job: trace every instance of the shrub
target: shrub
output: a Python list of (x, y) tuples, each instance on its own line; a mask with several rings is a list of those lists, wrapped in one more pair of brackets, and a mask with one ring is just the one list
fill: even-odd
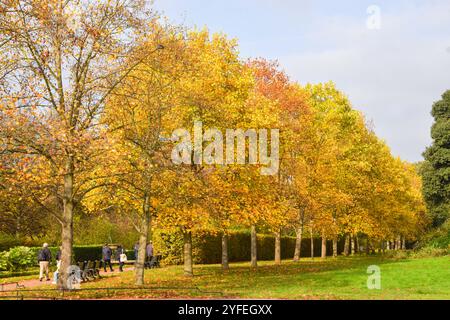
[(419, 258), (438, 257), (443, 256), (450, 255), (450, 248), (448, 249), (437, 248), (431, 247), (427, 247), (416, 250), (411, 255), (412, 258)]
[(401, 260), (406, 259), (410, 256), (411, 252), (410, 251), (400, 250), (387, 250), (383, 256), (383, 257), (388, 259)]
[(443, 225), (438, 228), (433, 230), (422, 237), (417, 246), (417, 248), (421, 249), (426, 247), (442, 249), (446, 249), (450, 248), (450, 218)]
[(436, 257), (445, 256), (450, 254), (450, 249), (445, 249), (429, 247), (426, 247), (413, 250), (400, 250), (402, 251), (392, 250), (386, 251), (383, 257), (390, 259), (398, 260), (410, 258), (416, 259), (421, 258), (429, 258)]
[(6, 255), (6, 262), (7, 266), (6, 269), (13, 272), (23, 270), (27, 268), (36, 264), (36, 258), (33, 253), (33, 250), (27, 247), (14, 247), (9, 250)]
[(0, 271), (6, 271), (7, 269), (8, 263), (7, 265), (8, 252), (0, 252)]
[[(43, 248), (39, 247), (34, 247), (30, 248), (21, 246), (12, 248), (8, 251), (0, 252), (0, 271), (8, 271), (15, 272), (23, 270), (33, 266), (37, 266), (37, 262), (38, 252)], [(102, 258), (102, 245), (90, 245), (88, 246), (73, 246), (73, 262), (79, 261), (98, 260)], [(52, 255), (52, 262), (55, 262), (56, 254), (60, 247), (48, 247)], [(134, 252), (130, 251), (127, 251), (127, 255), (130, 259), (134, 258)]]
[[(163, 264), (168, 265), (177, 265), (183, 262), (182, 254), (183, 250), (183, 238), (181, 232), (175, 233), (171, 233), (169, 234), (161, 232), (158, 230), (154, 232), (153, 236), (154, 254), (163, 255)], [(195, 256), (196, 255), (195, 246), (192, 254)]]

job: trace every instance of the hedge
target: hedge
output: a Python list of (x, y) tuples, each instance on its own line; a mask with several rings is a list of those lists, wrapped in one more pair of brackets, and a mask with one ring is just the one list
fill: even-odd
[[(73, 261), (79, 261), (98, 260), (102, 260), (102, 245), (87, 245), (85, 246), (73, 246)], [(52, 254), (52, 260), (55, 261), (55, 256), (60, 247), (49, 247)], [(32, 247), (31, 249), (35, 252), (36, 259), (37, 261), (38, 252), (43, 248), (39, 247)]]
[[(193, 254), (194, 262), (198, 264), (214, 264), (221, 263), (221, 235), (216, 233), (203, 232), (193, 234)], [(160, 233), (155, 233), (153, 238), (155, 254), (162, 254), (164, 264), (181, 264), (183, 261), (182, 253), (183, 247), (183, 236), (179, 233), (168, 234)], [(234, 262), (249, 261), (251, 255), (250, 250), (251, 236), (249, 232), (231, 232), (229, 235), (228, 245), (229, 261)], [(102, 245), (73, 246), (73, 261), (101, 260), (102, 256)], [(274, 260), (274, 248), (275, 238), (273, 235), (257, 234), (257, 254), (259, 260)], [(290, 259), (293, 257), (296, 238), (286, 236), (281, 238), (281, 255), (282, 259)], [(301, 257), (311, 257), (311, 252), (310, 239), (305, 237), (302, 241)], [(314, 256), (319, 257), (321, 254), (321, 238), (314, 238)], [(332, 241), (327, 241), (327, 255), (332, 255)], [(135, 259), (133, 250), (126, 250), (126, 254), (129, 260)], [(343, 252), (344, 242), (341, 238), (338, 243), (338, 253)], [(53, 257), (53, 262), (59, 247), (49, 247)], [(36, 262), (40, 247), (32, 247), (33, 253), (36, 257)]]
[[(73, 261), (76, 262), (76, 261), (101, 260), (102, 258), (102, 245), (88, 245), (84, 246), (73, 246)], [(38, 252), (43, 248), (41, 247), (31, 247), (32, 255), (36, 258), (36, 265), (37, 263)], [(135, 259), (134, 250), (125, 250), (125, 253), (130, 261)], [(52, 255), (52, 261), (55, 261), (56, 254), (60, 247), (49, 247)]]
[[(221, 235), (206, 232), (193, 234), (193, 254), (194, 262), (198, 264), (214, 264), (221, 263)], [(155, 250), (162, 255), (164, 264), (182, 264), (182, 258), (183, 239), (181, 234), (155, 234), (154, 239)], [(249, 261), (251, 256), (250, 246), (251, 240), (251, 236), (249, 232), (233, 232), (229, 233), (228, 246), (229, 261), (234, 262)], [(274, 253), (275, 237), (272, 235), (257, 234), (257, 255), (259, 260), (274, 260)], [(281, 259), (289, 259), (293, 258), (296, 240), (295, 237), (288, 237), (286, 236), (281, 238)], [(307, 238), (302, 239), (301, 257), (311, 257), (311, 240)], [(319, 257), (321, 254), (321, 238), (314, 238), (314, 256)], [(341, 238), (338, 243), (338, 253), (343, 253), (344, 242)], [(332, 241), (327, 241), (327, 255), (332, 255)]]

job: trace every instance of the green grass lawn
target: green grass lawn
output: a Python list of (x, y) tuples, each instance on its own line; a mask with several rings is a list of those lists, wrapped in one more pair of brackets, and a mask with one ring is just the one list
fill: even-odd
[[(146, 287), (154, 288), (140, 291), (130, 289), (107, 292), (109, 298), (228, 298), (309, 299), (450, 299), (450, 256), (431, 258), (394, 261), (377, 257), (341, 257), (337, 259), (304, 259), (297, 263), (284, 260), (281, 266), (276, 266), (270, 261), (259, 262), (258, 270), (252, 270), (247, 263), (235, 263), (227, 273), (223, 274), (219, 265), (203, 265), (195, 266), (193, 278), (187, 278), (183, 276), (182, 266), (171, 266), (146, 271)], [(119, 276), (110, 276), (101, 280), (82, 284), (82, 289), (114, 287), (133, 287), (134, 272), (127, 272)], [(367, 268), (371, 265), (378, 265), (381, 270), (381, 290), (368, 290), (367, 285)], [(73, 294), (72, 298), (107, 298), (106, 291), (95, 290)]]

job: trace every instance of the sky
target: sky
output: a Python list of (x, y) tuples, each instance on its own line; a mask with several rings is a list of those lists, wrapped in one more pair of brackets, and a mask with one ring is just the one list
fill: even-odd
[(395, 156), (413, 162), (422, 160), (422, 153), (431, 142), (430, 131), (433, 120), (430, 113), (433, 102), (438, 101), (444, 91), (450, 89), (450, 0), (388, 0), (384, 1), (348, 0), (335, 1), (314, 0), (155, 0), (154, 7), (175, 23), (200, 28), (207, 26), (210, 31), (226, 33), (229, 37), (238, 39), (242, 58), (259, 57), (277, 60), (291, 79), (302, 84), (332, 81), (347, 94), (354, 108), (363, 112), (379, 137), (386, 141)]

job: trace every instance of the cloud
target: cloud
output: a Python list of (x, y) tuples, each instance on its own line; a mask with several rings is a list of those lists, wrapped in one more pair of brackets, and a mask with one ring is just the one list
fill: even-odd
[(373, 120), (377, 134), (387, 141), (394, 154), (410, 161), (418, 161), (422, 159), (421, 154), (431, 142), (429, 131), (432, 123), (430, 112), (432, 103), (440, 98), (441, 93), (450, 88), (450, 54), (447, 49), (450, 45), (450, 35), (444, 31), (450, 30), (450, 2), (435, 2), (427, 5), (415, 6), (384, 12), (381, 6), (382, 25), (380, 30), (370, 30), (366, 28), (365, 20), (367, 16), (365, 11), (361, 12), (361, 16), (329, 16), (319, 21), (305, 37), (307, 51), (283, 55), (279, 60), (293, 78), (303, 83), (333, 80), (339, 88), (347, 93), (355, 108), (364, 112), (368, 119)]
[[(165, 11), (171, 19), (191, 25), (208, 25), (212, 31), (221, 31), (239, 39), (242, 57), (264, 57), (278, 60), (292, 78), (301, 82), (322, 82), (332, 80), (349, 96), (355, 108), (363, 111), (369, 120), (373, 120), (377, 134), (387, 141), (394, 154), (410, 161), (422, 160), (421, 154), (431, 142), (430, 133), (432, 119), (430, 114), (432, 103), (440, 98), (441, 94), (450, 87), (450, 2), (446, 0), (399, 0), (395, 1), (383, 0), (344, 0), (340, 1), (324, 0), (245, 0), (214, 1), (156, 0), (157, 8)], [(367, 7), (377, 3), (381, 10), (381, 30), (370, 30), (366, 28)]]

